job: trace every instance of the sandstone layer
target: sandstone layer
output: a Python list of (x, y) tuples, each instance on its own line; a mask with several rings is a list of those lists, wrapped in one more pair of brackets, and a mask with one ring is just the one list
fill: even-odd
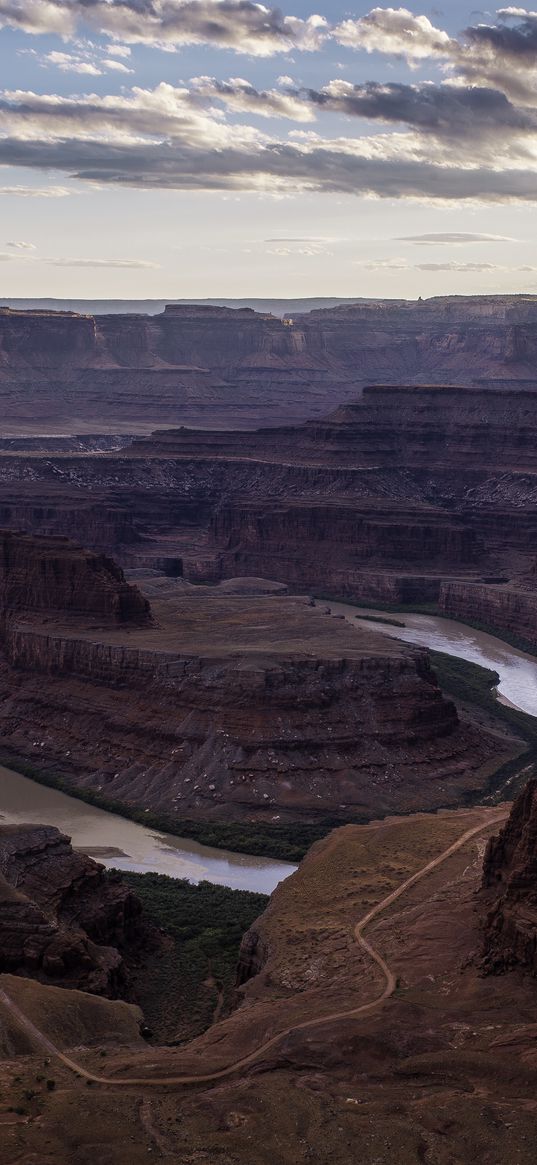
[(86, 856), (73, 851), (68, 839), (53, 827), (29, 825), (13, 826), (0, 825), (0, 971), (33, 977), (45, 982), (110, 996), (121, 995), (126, 990), (127, 978), (120, 948), (124, 948), (138, 936), (140, 906), (136, 898), (120, 880), (106, 875), (103, 868)]
[(11, 530), (0, 530), (0, 610), (4, 619), (16, 612), (60, 612), (67, 615), (93, 616), (111, 624), (146, 623), (149, 619), (149, 603), (135, 587), (126, 582), (122, 571), (110, 558), (85, 550), (64, 538), (29, 537)]
[[(94, 550), (113, 552), (125, 567), (147, 567), (197, 583), (215, 583), (239, 575), (275, 578), (295, 588), (377, 602), (444, 602), (479, 622), (502, 628), (502, 606), (512, 631), (524, 637), (532, 618), (530, 598), (516, 598), (521, 589), (529, 596), (534, 588), (537, 482), (537, 393), (420, 386), (366, 388), (360, 401), (341, 408), (322, 422), (245, 433), (172, 430), (135, 443), (127, 449), (101, 454), (0, 454), (0, 519), (33, 532), (82, 536)], [(496, 588), (515, 587), (512, 602), (507, 592)]]
[[(100, 562), (66, 542), (25, 538), (12, 540), (25, 548), (30, 580), (17, 573), (18, 589), (5, 589), (3, 619), (3, 654), (0, 660), (0, 738), (5, 751), (62, 774), (75, 784), (98, 791), (104, 799), (132, 807), (158, 810), (170, 819), (213, 817), (217, 819), (310, 820), (445, 804), (483, 789), (497, 756), (511, 747), (459, 720), (454, 704), (443, 698), (425, 652), (333, 619), (325, 608), (275, 592), (255, 598), (229, 588), (184, 588), (153, 599), (150, 619), (147, 600), (111, 573), (135, 610), (129, 622), (79, 614), (76, 587), (66, 593), (64, 573), (57, 569), (46, 595), (49, 609), (19, 609), (21, 595), (31, 598), (31, 577), (42, 546), (44, 571), (55, 548), (61, 562)], [(102, 610), (101, 571), (84, 573), (86, 610)]]
[(0, 309), (0, 397), (5, 435), (124, 433), (146, 432), (157, 426), (185, 423), (246, 428), (321, 415), (338, 403), (351, 399), (371, 380), (416, 383), (482, 383), (486, 389), (534, 382), (537, 354), (534, 336), (537, 307), (536, 297), (438, 297), (425, 301), (365, 301), (299, 315), (287, 321), (263, 312), (204, 305), (168, 305), (159, 315), (127, 314), (96, 315), (66, 311)]

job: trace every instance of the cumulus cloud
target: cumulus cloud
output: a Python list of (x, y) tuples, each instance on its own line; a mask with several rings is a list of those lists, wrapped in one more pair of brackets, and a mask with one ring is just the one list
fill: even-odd
[(41, 58), (43, 64), (56, 67), (63, 72), (74, 72), (83, 75), (94, 76), (98, 76), (102, 75), (102, 71), (93, 61), (85, 60), (80, 56), (58, 51), (52, 51)]
[(435, 27), (426, 16), (415, 16), (406, 8), (385, 8), (377, 7), (359, 19), (347, 19), (333, 29), (333, 36), (341, 45), (364, 50), (369, 53), (376, 52), (403, 57), (411, 63), (423, 61), (433, 56), (448, 57), (456, 50), (456, 44), (447, 33)]
[(284, 15), (280, 8), (269, 8), (252, 0), (0, 0), (0, 24), (34, 34), (53, 33), (73, 37), (80, 28), (89, 27), (125, 43), (147, 43), (169, 48), (195, 44), (207, 44), (251, 55), (266, 56), (291, 50), (316, 51), (329, 34), (329, 24), (323, 16), (312, 15), (304, 19), (291, 15)]
[(482, 22), (469, 26), (457, 37), (450, 36), (424, 16), (416, 16), (407, 8), (377, 8), (357, 19), (345, 21), (331, 30), (331, 35), (341, 43), (353, 48), (403, 58), (413, 67), (428, 62), (436, 62), (453, 73), (455, 80), (501, 90), (512, 98), (534, 106), (537, 102), (537, 12), (515, 7), (499, 9), (495, 23)]
[(34, 243), (23, 241), (13, 241), (6, 244), (9, 247), (18, 250), (29, 251), (33, 251), (37, 249)]

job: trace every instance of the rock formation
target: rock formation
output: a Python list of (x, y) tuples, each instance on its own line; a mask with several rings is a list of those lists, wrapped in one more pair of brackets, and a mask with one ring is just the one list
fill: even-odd
[(169, 305), (159, 315), (125, 314), (97, 315), (39, 310), (23, 311), (0, 307), (0, 399), (6, 434), (46, 432), (91, 433), (147, 432), (153, 426), (186, 422), (252, 428), (257, 425), (324, 415), (334, 404), (352, 399), (370, 381), (421, 383), (482, 383), (486, 389), (534, 382), (537, 357), (534, 335), (537, 306), (536, 297), (442, 297), (418, 302), (366, 301), (313, 312), (285, 321), (264, 312), (202, 305)]
[(36, 533), (78, 535), (97, 551), (111, 551), (125, 567), (149, 567), (197, 583), (211, 584), (241, 575), (274, 578), (296, 589), (383, 603), (436, 602), (440, 611), (512, 633), (534, 645), (535, 540), (537, 536), (537, 393), (523, 387), (514, 391), (438, 386), (367, 386), (359, 400), (339, 408), (325, 420), (249, 432), (178, 429), (160, 432), (111, 453), (0, 453), (0, 519)]
[(72, 615), (93, 616), (111, 624), (146, 623), (150, 617), (149, 604), (136, 588), (125, 582), (123, 573), (111, 559), (83, 549), (66, 538), (31, 537), (8, 530), (0, 530), (0, 612), (4, 620), (16, 612), (24, 611), (28, 613), (46, 612)]
[[(486, 778), (486, 764), (498, 743), (459, 721), (454, 705), (442, 697), (425, 652), (331, 619), (322, 609), (276, 591), (250, 597), (236, 588), (184, 588), (152, 598), (153, 621), (149, 621), (147, 600), (101, 557), (87, 554), (64, 540), (4, 536), (10, 561), (19, 565), (6, 574), (3, 655), (0, 659), (0, 735), (4, 748), (40, 766), (62, 772), (76, 784), (96, 789), (105, 800), (156, 810), (172, 819), (200, 816), (232, 821), (251, 815), (260, 820), (313, 819), (442, 804), (481, 787)], [(45, 583), (33, 606), (36, 579)]]
[(500, 834), (490, 840), (485, 857), (483, 879), (483, 894), (489, 906), (485, 929), (484, 950), (484, 964), (487, 971), (499, 972), (517, 966), (522, 967), (537, 975), (537, 778), (532, 778), (514, 804), (509, 820)]
[(52, 827), (31, 825), (9, 826), (0, 826), (0, 971), (35, 977), (45, 982), (115, 997), (124, 993), (128, 981), (120, 950), (137, 938), (141, 905), (120, 879), (105, 875), (103, 868), (88, 857), (73, 851), (68, 838)]

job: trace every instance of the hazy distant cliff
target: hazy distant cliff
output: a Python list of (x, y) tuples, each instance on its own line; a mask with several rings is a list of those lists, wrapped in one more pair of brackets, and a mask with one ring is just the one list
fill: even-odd
[(127, 314), (98, 315), (0, 308), (0, 396), (6, 433), (57, 432), (58, 425), (70, 432), (146, 431), (153, 426), (186, 422), (251, 428), (260, 423), (276, 423), (322, 415), (335, 405), (353, 398), (369, 380), (460, 383), (481, 382), (487, 387), (533, 380), (537, 369), (537, 297), (456, 297), (417, 301), (364, 301), (296, 316), (292, 321), (250, 310), (202, 305), (169, 305), (159, 315)]

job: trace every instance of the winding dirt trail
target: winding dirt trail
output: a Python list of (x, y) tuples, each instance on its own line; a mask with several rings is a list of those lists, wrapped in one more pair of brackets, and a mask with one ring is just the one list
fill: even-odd
[(66, 1055), (30, 1020), (4, 990), (0, 988), (0, 1001), (10, 1012), (23, 1030), (50, 1055), (56, 1058), (78, 1076), (94, 1083), (116, 1088), (184, 1086), (208, 1083), (223, 1079), (248, 1066), (274, 1047), (284, 1038), (292, 1033), (317, 1027), (329, 1022), (345, 1019), (354, 1019), (372, 1012), (394, 994), (397, 982), (396, 977), (382, 956), (364, 937), (363, 932), (370, 923), (416, 884), (440, 866), (465, 845), (471, 839), (506, 820), (507, 811), (500, 815), (487, 817), (479, 824), (468, 830), (437, 857), (429, 862), (377, 904), (357, 922), (354, 928), (354, 938), (361, 948), (380, 969), (385, 981), (383, 991), (372, 1000), (355, 1008), (326, 1014), (320, 1017), (307, 1020), (284, 1029), (259, 1046), (255, 1050), (223, 1069), (203, 1075), (172, 1076), (157, 1078), (121, 1078), (107, 1077), (94, 1074)]

